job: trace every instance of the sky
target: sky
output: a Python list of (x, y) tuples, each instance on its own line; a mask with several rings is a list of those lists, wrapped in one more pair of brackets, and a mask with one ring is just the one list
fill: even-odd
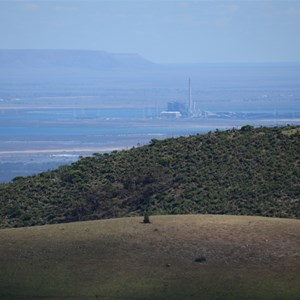
[(20, 1), (10, 0), (0, 0), (0, 49), (64, 49), (101, 50), (114, 53), (137, 53), (150, 60), (157, 63), (208, 63), (231, 62), (235, 63), (248, 62), (256, 63), (263, 62), (300, 62), (300, 1), (279, 0), (253, 1), (241, 0), (237, 1), (167, 0), (140, 0), (136, 1), (98, 0), (67, 0), (63, 1), (45, 0)]

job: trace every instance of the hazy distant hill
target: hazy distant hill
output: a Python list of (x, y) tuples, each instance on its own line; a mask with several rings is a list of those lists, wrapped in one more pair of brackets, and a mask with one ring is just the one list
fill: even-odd
[(0, 227), (14, 227), (51, 223), (57, 223), (137, 215), (148, 211), (152, 214), (170, 214), (201, 213), (270, 216), (300, 218), (300, 191), (299, 187), (300, 169), (299, 159), (300, 139), (300, 127), (256, 128), (245, 126), (240, 131), (236, 129), (173, 139), (153, 140), (149, 145), (119, 152), (115, 151), (108, 155), (96, 154), (92, 157), (86, 157), (71, 165), (30, 177), (16, 178), (13, 183), (0, 185)]
[(154, 64), (137, 54), (115, 54), (102, 51), (74, 50), (0, 50), (0, 69), (34, 69), (49, 68), (53, 69), (66, 68), (77, 69), (75, 68), (84, 69), (108, 69), (115, 68), (134, 67), (136, 68), (149, 66)]

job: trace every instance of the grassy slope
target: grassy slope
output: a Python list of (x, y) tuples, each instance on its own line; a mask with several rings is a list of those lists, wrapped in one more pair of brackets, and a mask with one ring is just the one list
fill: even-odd
[(277, 217), (300, 218), (300, 161), (299, 157), (300, 141), (300, 127), (256, 128), (245, 126), (240, 130), (218, 131), (204, 135), (198, 135), (160, 141), (153, 139), (150, 145), (104, 155), (99, 154), (84, 158), (68, 167), (62, 167), (57, 170), (30, 177), (19, 178), (10, 184), (0, 184), (0, 227), (15, 227), (130, 216), (142, 214), (145, 209), (150, 209), (153, 214), (173, 214), (196, 213), (273, 216)]
[[(27, 228), (0, 230), (0, 299), (88, 299), (92, 298), (107, 299), (263, 299), (300, 299), (300, 222), (296, 220), (256, 217), (196, 215), (162, 216), (151, 217), (151, 224), (143, 224), (140, 217), (74, 223)], [(194, 259), (200, 256), (207, 258), (205, 263), (197, 263)]]

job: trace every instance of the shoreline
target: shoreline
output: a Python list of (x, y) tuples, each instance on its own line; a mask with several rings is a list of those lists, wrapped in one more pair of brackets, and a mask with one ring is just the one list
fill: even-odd
[(109, 104), (88, 104), (84, 103), (82, 104), (65, 104), (57, 105), (53, 104), (45, 105), (37, 105), (33, 104), (23, 105), (9, 105), (1, 106), (0, 104), (0, 111), (3, 110), (28, 110), (35, 109), (39, 110), (64, 109), (155, 109), (156, 107), (152, 105), (148, 105), (148, 106), (143, 105), (139, 106), (138, 104), (127, 104), (129, 105), (117, 104), (113, 105)]
[(112, 151), (117, 150), (117, 151), (125, 149), (129, 147), (101, 147), (97, 148), (81, 148), (61, 149), (34, 149), (22, 150), (4, 151), (0, 151), (0, 156), (3, 155), (3, 156), (8, 155), (16, 155), (21, 154), (19, 155), (29, 154), (27, 155), (34, 154), (45, 154), (49, 153), (49, 154), (53, 153), (58, 154), (56, 153), (66, 154), (71, 153), (92, 152), (108, 152)]

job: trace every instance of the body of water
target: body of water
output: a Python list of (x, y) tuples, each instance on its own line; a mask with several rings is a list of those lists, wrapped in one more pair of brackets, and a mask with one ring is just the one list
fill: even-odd
[[(165, 67), (134, 77), (124, 74), (117, 74), (108, 79), (102, 74), (73, 79), (71, 75), (67, 78), (67, 84), (62, 77), (60, 83), (51, 78), (38, 78), (25, 76), (12, 79), (10, 85), (2, 73), (0, 80), (0, 182), (8, 181), (17, 176), (28, 175), (54, 168), (59, 165), (69, 163), (77, 159), (81, 155), (89, 155), (94, 152), (128, 148), (149, 143), (152, 138), (162, 139), (168, 137), (184, 136), (197, 133), (205, 133), (212, 130), (239, 127), (246, 124), (271, 126), (300, 123), (300, 65), (241, 65), (237, 66), (219, 65), (177, 66)], [(198, 111), (202, 114), (200, 118), (160, 119), (160, 112), (166, 109), (168, 101), (188, 102), (188, 77), (192, 78), (192, 98)]]

